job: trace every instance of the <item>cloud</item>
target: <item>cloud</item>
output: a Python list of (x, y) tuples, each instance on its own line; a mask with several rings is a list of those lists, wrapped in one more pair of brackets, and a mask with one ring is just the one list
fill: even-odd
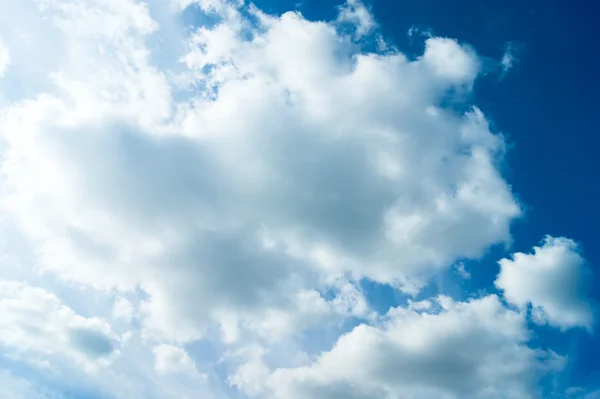
[(455, 268), (456, 269), (456, 273), (463, 279), (467, 280), (471, 278), (471, 276), (470, 272), (466, 270), (465, 265), (463, 262), (461, 262), (457, 264)]
[(560, 327), (564, 329), (578, 326), (591, 328), (593, 321), (592, 307), (588, 296), (590, 287), (591, 273), (585, 260), (580, 253), (578, 246), (574, 241), (563, 237), (556, 238), (547, 236), (540, 246), (534, 246), (532, 254), (517, 253), (513, 254), (512, 259), (503, 259), (499, 262), (501, 269), (495, 283), (498, 288), (502, 290), (507, 301), (520, 307), (525, 307), (528, 303), (533, 306), (534, 317), (535, 321)]
[(135, 308), (133, 304), (128, 299), (121, 297), (117, 297), (114, 302), (112, 310), (112, 313), (114, 317), (128, 321), (131, 320), (135, 313)]
[(340, 23), (349, 23), (355, 30), (355, 37), (360, 38), (368, 34), (377, 27), (377, 23), (375, 21), (373, 16), (368, 8), (360, 0), (348, 0), (344, 5), (340, 7), (337, 22)]
[(514, 66), (518, 61), (516, 54), (515, 44), (510, 42), (505, 45), (505, 50), (503, 55), (500, 61), (500, 65), (502, 69), (502, 73), (501, 77), (503, 78)]
[[(0, 213), (26, 240), (26, 263), (35, 265), (30, 275), (96, 298), (106, 306), (88, 300), (86, 318), (60, 302), (58, 296), (24, 283), (4, 283), (0, 299), (0, 335), (7, 346), (52, 358), (60, 356), (100, 375), (93, 386), (115, 397), (196, 396), (200, 380), (213, 397), (228, 397), (223, 375), (243, 346), (261, 349), (228, 380), (246, 392), (281, 397), (384, 397), (404, 395), (423, 397), (527, 397), (543, 373), (559, 368), (562, 357), (530, 348), (523, 314), (503, 307), (495, 296), (457, 303), (447, 298), (417, 302), (383, 316), (371, 310), (361, 280), (391, 286), (396, 294), (417, 294), (437, 274), (462, 261), (481, 259), (491, 246), (511, 243), (510, 226), (522, 211), (502, 173), (504, 149), (503, 136), (491, 130), (485, 115), (454, 92), (472, 92), (482, 64), (475, 50), (450, 38), (428, 37), (423, 55), (414, 59), (392, 49), (380, 55), (363, 50), (361, 35), (369, 35), (377, 24), (366, 6), (350, 0), (333, 21), (310, 21), (295, 12), (269, 16), (254, 6), (215, 0), (176, 0), (160, 20), (176, 21), (188, 5), (212, 23), (168, 33), (156, 16), (157, 3), (127, 0), (25, 1), (0, 6), (0, 33), (19, 30), (5, 16), (16, 15), (29, 26), (27, 40), (10, 34), (11, 84), (0, 82), (10, 104), (0, 107)], [(22, 43), (52, 43), (53, 54), (41, 55)], [(215, 367), (210, 379), (197, 372), (201, 361), (227, 365)], [(194, 344), (211, 348), (206, 351), (192, 351)], [(126, 327), (121, 340), (113, 330)]]
[(40, 288), (32, 287), (24, 283), (8, 281), (0, 281), (0, 341), (8, 348), (27, 353), (69, 358), (90, 370), (94, 370), (99, 366), (109, 364), (118, 354), (119, 339), (111, 330), (106, 321), (95, 318), (86, 318), (77, 314), (71, 309), (62, 304), (56, 296)]
[(515, 60), (509, 51), (505, 52), (501, 60), (503, 71), (505, 73), (509, 70), (514, 66), (514, 62)]
[(65, 397), (58, 392), (50, 392), (47, 390), (34, 384), (26, 379), (15, 376), (11, 372), (4, 370), (0, 370), (0, 387), (2, 387), (2, 399), (20, 399), (24, 398), (39, 399), (61, 399)]
[(193, 361), (183, 349), (170, 345), (163, 344), (155, 347), (153, 350), (155, 357), (155, 369), (159, 374), (174, 373), (193, 373), (197, 372), (196, 368)]
[(435, 74), (452, 82), (459, 83), (472, 83), (478, 74), (480, 67), (480, 61), (474, 51), (469, 47), (458, 43), (454, 40), (446, 38), (438, 38), (434, 37), (426, 40), (426, 49), (423, 58), (424, 63), (432, 68)]
[(413, 397), (426, 398), (527, 398), (534, 394), (538, 380), (549, 371), (562, 368), (565, 359), (553, 353), (528, 348), (529, 335), (523, 315), (505, 308), (494, 295), (465, 302), (456, 302), (446, 297), (440, 297), (429, 303), (429, 309), (394, 308), (381, 326), (361, 325), (339, 339), (331, 350), (321, 354), (315, 362), (299, 368), (280, 368), (270, 372), (259, 359), (246, 365), (230, 380), (241, 388), (251, 387), (250, 392), (266, 398), (372, 398)]
[(8, 49), (2, 40), (1, 36), (0, 39), (0, 78), (4, 77), (5, 74), (11, 62), (10, 54)]
[[(349, 275), (352, 280), (367, 278), (415, 293), (433, 273), (461, 258), (479, 258), (493, 244), (510, 241), (509, 223), (520, 214), (520, 208), (496, 166), (502, 161), (503, 138), (491, 132), (483, 114), (476, 109), (464, 115), (435, 106), (452, 87), (472, 84), (479, 70), (476, 53), (450, 39), (429, 38), (423, 58), (410, 62), (400, 53), (381, 55), (362, 53), (331, 24), (307, 21), (294, 12), (277, 17), (260, 14), (258, 26), (236, 13), (211, 28), (204, 27), (191, 34), (189, 54), (183, 58), (201, 91), (186, 101), (175, 102), (173, 95), (179, 88), (151, 64), (144, 40), (157, 29), (144, 6), (108, 2), (98, 12), (51, 6), (59, 16), (54, 26), (69, 53), (86, 64), (68, 63), (53, 73), (56, 90), (30, 100), (18, 102), (2, 112), (3, 140), (8, 144), (1, 170), (11, 189), (3, 203), (43, 253), (41, 268), (62, 278), (100, 289), (115, 289), (131, 292), (139, 285), (148, 297), (141, 307), (144, 325), (154, 334), (180, 341), (196, 340), (224, 314), (235, 314), (235, 324), (258, 326), (256, 318), (273, 311), (297, 313), (296, 298), (306, 289), (337, 290), (330, 282)], [(97, 41), (114, 50), (99, 53), (91, 50)], [(241, 30), (250, 29), (250, 40)]]

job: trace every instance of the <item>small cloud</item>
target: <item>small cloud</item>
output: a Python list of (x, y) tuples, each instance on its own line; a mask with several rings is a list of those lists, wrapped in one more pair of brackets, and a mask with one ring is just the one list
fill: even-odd
[(461, 278), (465, 280), (469, 280), (471, 277), (471, 276), (470, 272), (467, 271), (463, 262), (460, 262), (455, 266), (456, 272)]
[(525, 309), (530, 303), (533, 309), (531, 315), (534, 322), (538, 324), (547, 324), (565, 329), (576, 327), (591, 328), (594, 316), (592, 310), (592, 306), (589, 296), (590, 284), (592, 273), (578, 246), (573, 240), (562, 237), (556, 238), (547, 236), (539, 246), (534, 247), (532, 253), (514, 253), (511, 259), (503, 259), (499, 261), (501, 269), (495, 284), (499, 289), (503, 290), (504, 296), (508, 302)]
[(481, 68), (480, 61), (474, 50), (468, 46), (460, 44), (455, 40), (447, 38), (431, 38), (426, 40), (426, 44), (425, 52), (422, 58), (423, 62), (432, 70), (437, 77), (457, 84), (464, 83), (472, 83), (477, 76)]
[(115, 299), (112, 310), (112, 313), (115, 318), (121, 319), (129, 321), (133, 318), (135, 312), (135, 308), (133, 304), (127, 298), (119, 297)]
[(511, 53), (507, 52), (505, 52), (501, 61), (502, 67), (503, 67), (503, 71), (506, 72), (514, 66), (514, 61), (515, 61), (514, 57)]
[(427, 38), (431, 38), (435, 36), (434, 35), (431, 29), (423, 29), (414, 25), (409, 28), (409, 29), (407, 33), (407, 36), (411, 37), (420, 36)]
[(68, 331), (69, 340), (73, 347), (80, 351), (89, 358), (94, 359), (110, 356), (115, 351), (114, 340), (103, 332), (88, 328), (73, 328)]
[(503, 55), (500, 61), (500, 66), (502, 70), (501, 79), (503, 79), (506, 75), (515, 65), (519, 61), (516, 55), (517, 51), (515, 44), (511, 42), (507, 42), (505, 46), (505, 50)]
[(153, 350), (155, 357), (155, 369), (158, 374), (181, 373), (193, 374), (197, 372), (194, 362), (184, 349), (175, 346), (164, 344), (162, 344), (155, 347)]
[(391, 48), (390, 47), (383, 37), (381, 35), (379, 36), (378, 36), (376, 40), (377, 46), (377, 50), (380, 52), (385, 52), (389, 50)]

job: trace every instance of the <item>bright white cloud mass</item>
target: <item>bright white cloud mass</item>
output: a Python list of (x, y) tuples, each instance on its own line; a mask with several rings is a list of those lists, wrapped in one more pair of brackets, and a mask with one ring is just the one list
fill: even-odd
[[(0, 346), (18, 362), (49, 365), (58, 379), (115, 398), (209, 397), (214, 398), (532, 398), (539, 394), (539, 380), (563, 368), (568, 356), (531, 346), (526, 303), (531, 303), (552, 326), (591, 326), (593, 319), (582, 282), (585, 262), (570, 239), (549, 239), (531, 255), (517, 254), (500, 262), (502, 270), (496, 283), (510, 307), (497, 295), (479, 296), (463, 302), (442, 295), (377, 314), (360, 282), (366, 280), (393, 287), (400, 296), (418, 295), (433, 277), (463, 260), (478, 261), (493, 245), (511, 245), (510, 227), (522, 209), (501, 173), (505, 140), (469, 100), (483, 63), (474, 49), (451, 38), (428, 37), (421, 55), (367, 52), (365, 38), (378, 39), (375, 21), (368, 8), (356, 0), (349, 1), (333, 22), (311, 22), (296, 12), (270, 16), (253, 5), (221, 0), (174, 1), (96, 0), (25, 0), (0, 2), (0, 45), (1, 231), (6, 248), (0, 264)], [(186, 7), (196, 9), (199, 24), (191, 29), (179, 22)], [(26, 389), (50, 389), (31, 380)]]
[(533, 254), (515, 253), (512, 259), (503, 259), (499, 262), (502, 269), (495, 284), (502, 290), (507, 301), (521, 307), (532, 304), (536, 322), (544, 322), (564, 328), (579, 326), (591, 328), (593, 321), (592, 309), (587, 297), (590, 290), (591, 274), (574, 241), (563, 238), (546, 237), (541, 247), (534, 247)]

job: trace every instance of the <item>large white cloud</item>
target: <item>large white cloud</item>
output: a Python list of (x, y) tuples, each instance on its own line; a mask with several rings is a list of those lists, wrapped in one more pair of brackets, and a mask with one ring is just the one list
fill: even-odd
[(497, 168), (503, 152), (503, 139), (490, 131), (484, 116), (476, 109), (464, 115), (437, 106), (441, 98), (458, 85), (471, 87), (480, 65), (475, 52), (449, 39), (429, 38), (423, 57), (413, 62), (400, 53), (386, 55), (366, 54), (328, 23), (307, 21), (295, 12), (272, 18), (255, 10), (259, 23), (255, 25), (230, 8), (221, 24), (192, 33), (184, 80), (192, 76), (195, 89), (188, 101), (175, 103), (171, 93), (180, 89), (152, 65), (144, 41), (156, 28), (145, 7), (129, 2), (82, 3), (79, 9), (49, 2), (44, 12), (52, 13), (56, 27), (47, 27), (63, 38), (68, 61), (51, 75), (57, 88), (50, 93), (17, 103), (2, 111), (2, 130), (7, 149), (1, 169), (11, 190), (3, 203), (40, 247), (43, 269), (61, 277), (98, 288), (132, 291), (139, 285), (150, 298), (141, 306), (147, 326), (159, 335), (182, 341), (199, 338), (208, 324), (233, 313), (236, 322), (255, 326), (266, 308), (290, 309), (297, 315), (296, 297), (307, 289), (327, 290), (343, 276), (372, 279), (414, 292), (435, 271), (452, 264), (457, 258), (478, 258), (492, 244), (510, 241), (509, 225), (521, 211)]
[[(115, 325), (128, 331), (110, 372), (102, 368), (103, 392), (118, 397), (193, 396), (206, 375), (182, 344), (220, 336), (219, 349), (255, 343), (269, 353), (269, 366), (260, 359), (241, 368), (230, 380), (246, 391), (279, 397), (379, 397), (409, 395), (423, 397), (529, 397), (540, 374), (562, 361), (558, 356), (528, 348), (523, 315), (504, 308), (495, 296), (464, 303), (443, 299), (431, 304), (434, 313), (398, 308), (382, 324), (370, 308), (358, 281), (367, 279), (416, 294), (431, 277), (461, 260), (481, 258), (492, 245), (511, 243), (510, 224), (522, 212), (501, 172), (504, 142), (477, 107), (462, 112), (481, 70), (481, 60), (473, 48), (448, 38), (428, 38), (422, 55), (413, 58), (396, 51), (369, 54), (360, 46), (377, 25), (365, 5), (351, 0), (333, 22), (310, 22), (297, 13), (272, 16), (238, 2), (214, 0), (173, 0), (169, 13), (194, 3), (218, 23), (175, 33), (157, 20), (156, 10), (167, 10), (162, 3), (127, 0), (25, 0), (0, 4), (0, 31), (11, 50), (11, 83), (0, 82), (9, 104), (0, 109), (2, 219), (10, 220), (25, 238), (38, 276), (117, 298), (112, 309)], [(116, 335), (97, 319), (84, 319), (61, 305), (51, 294), (21, 285), (9, 285), (21, 304), (32, 291), (52, 305), (52, 311), (38, 317), (47, 337), (39, 341), (24, 327), (10, 345), (53, 356), (57, 350), (79, 363), (111, 356), (117, 346), (100, 345), (100, 335), (70, 334), (71, 324), (83, 323), (113, 339)], [(306, 362), (312, 349), (301, 346), (302, 333), (338, 328), (347, 320), (361, 324), (342, 338), (313, 364)], [(33, 50), (31, 43), (52, 43), (52, 54)], [(19, 312), (9, 310), (6, 320), (24, 324)], [(388, 366), (402, 377), (395, 380), (383, 370)], [(56, 322), (55, 308), (71, 316)], [(283, 365), (281, 347), (293, 354)], [(460, 345), (477, 347), (472, 353), (458, 350)], [(456, 380), (442, 376), (451, 369)], [(304, 362), (305, 368), (283, 367)], [(228, 397), (217, 389), (212, 397)], [(164, 22), (181, 16), (160, 16)]]
[(445, 296), (430, 302), (419, 303), (408, 308), (393, 308), (381, 327), (361, 325), (339, 339), (331, 350), (320, 355), (315, 362), (299, 368), (268, 370), (259, 358), (241, 367), (231, 379), (231, 383), (259, 397), (289, 399), (304, 398), (440, 398), (531, 398), (536, 392), (536, 385), (540, 378), (550, 370), (563, 367), (564, 359), (554, 353), (531, 349), (527, 345), (529, 334), (523, 314), (506, 309), (494, 295), (466, 302), (455, 302)]
[(531, 304), (533, 309), (534, 320), (563, 328), (580, 327), (591, 328), (594, 320), (592, 305), (588, 296), (591, 288), (591, 271), (588, 267), (586, 261), (581, 255), (577, 244), (572, 240), (565, 238), (546, 237), (540, 246), (533, 247), (533, 253), (529, 254), (519, 253), (513, 254), (512, 259), (503, 259), (499, 262), (501, 269), (496, 282), (496, 286), (503, 290), (505, 298), (511, 303), (521, 307)]

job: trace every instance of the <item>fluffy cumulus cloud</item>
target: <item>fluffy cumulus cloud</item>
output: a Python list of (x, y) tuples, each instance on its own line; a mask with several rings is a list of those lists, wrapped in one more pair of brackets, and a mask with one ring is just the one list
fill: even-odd
[[(391, 310), (380, 326), (361, 325), (339, 339), (331, 350), (320, 355), (314, 363), (298, 368), (277, 369), (270, 373), (259, 359), (244, 365), (232, 379), (233, 383), (259, 397), (280, 398), (421, 398), (530, 398), (538, 376), (553, 368), (561, 368), (564, 359), (554, 353), (530, 349), (527, 345), (529, 335), (523, 314), (507, 310), (495, 295), (466, 302), (456, 302), (446, 297), (416, 304), (409, 308), (396, 308)], [(256, 380), (265, 382), (258, 385)]]
[(532, 304), (535, 321), (563, 328), (578, 327), (592, 328), (593, 319), (592, 304), (588, 296), (590, 292), (591, 272), (577, 245), (573, 240), (562, 238), (546, 237), (540, 247), (534, 247), (532, 254), (517, 253), (513, 255), (512, 259), (504, 259), (500, 261), (501, 270), (496, 281), (496, 286), (504, 291), (505, 298), (511, 303), (521, 307)]
[[(433, 273), (462, 257), (477, 258), (491, 245), (510, 240), (509, 225), (521, 211), (496, 166), (502, 155), (502, 139), (490, 131), (484, 116), (477, 108), (463, 115), (435, 106), (456, 85), (471, 85), (479, 67), (474, 53), (449, 39), (429, 39), (423, 59), (412, 62), (399, 53), (386, 56), (359, 53), (349, 38), (339, 35), (332, 24), (309, 22), (293, 12), (276, 18), (255, 12), (260, 23), (252, 26), (237, 13), (211, 29), (202, 27), (189, 38), (192, 49), (184, 58), (196, 89), (187, 100), (175, 103), (166, 73), (152, 68), (142, 40), (154, 27), (144, 7), (125, 7), (121, 1), (107, 15), (83, 11), (84, 17), (106, 19), (79, 26), (80, 15), (57, 6), (62, 16), (56, 29), (68, 29), (67, 52), (90, 63), (85, 75), (78, 64), (52, 73), (62, 96), (47, 93), (4, 109), (2, 117), (7, 148), (2, 169), (10, 191), (3, 202), (44, 253), (41, 268), (68, 280), (98, 288), (131, 291), (140, 285), (149, 298), (141, 304), (147, 327), (166, 338), (184, 341), (201, 337), (207, 325), (235, 312), (236, 323), (257, 324), (254, 316), (269, 308), (297, 309), (296, 301), (307, 288), (333, 289), (341, 277), (366, 278), (415, 292)], [(119, 48), (121, 61), (91, 51), (84, 43), (100, 41), (114, 47), (126, 33), (127, 45)], [(88, 31), (110, 22), (113, 30)]]
[[(88, 365), (116, 358), (122, 376), (112, 380), (127, 387), (110, 394), (151, 397), (149, 392), (132, 387), (133, 379), (145, 384), (176, 384), (178, 398), (194, 394), (198, 386), (173, 374), (196, 375), (214, 389), (210, 397), (227, 397), (230, 389), (274, 397), (425, 397), (524, 398), (534, 394), (538, 378), (561, 363), (561, 356), (530, 348), (523, 313), (506, 309), (495, 295), (463, 303), (441, 298), (380, 315), (370, 308), (361, 280), (388, 285), (399, 294), (417, 295), (432, 277), (461, 261), (481, 259), (492, 245), (511, 243), (510, 226), (522, 210), (501, 173), (505, 141), (491, 129), (486, 116), (468, 101), (481, 69), (480, 57), (472, 47), (449, 38), (429, 37), (420, 56), (410, 57), (398, 51), (375, 53), (363, 49), (378, 27), (368, 7), (356, 0), (339, 7), (339, 16), (331, 22), (311, 22), (295, 11), (271, 16), (252, 5), (218, 0), (151, 1), (119, 0), (26, 0), (0, 4), (0, 33), (11, 50), (11, 84), (0, 81), (6, 100), (0, 103), (1, 174), (0, 207), (9, 234), (22, 237), (21, 263), (31, 262), (31, 275), (53, 286), (102, 299), (86, 301), (90, 318), (78, 315), (48, 291), (10, 282), (2, 290), (0, 338), (5, 345), (49, 356), (59, 355)], [(550, 320), (559, 308), (527, 291), (524, 298), (542, 307)], [(200, 23), (191, 29), (181, 26), (182, 14), (193, 9)], [(240, 364), (237, 354), (245, 347), (260, 348)], [(154, 367), (141, 372), (134, 365), (154, 358)], [(313, 360), (317, 348), (338, 342)], [(191, 351), (202, 342), (212, 350)], [(226, 363), (232, 375), (224, 375), (220, 363)], [(42, 46), (51, 42), (53, 51), (46, 54)], [(351, 323), (358, 326), (338, 339)], [(511, 290), (501, 286), (511, 301)]]

